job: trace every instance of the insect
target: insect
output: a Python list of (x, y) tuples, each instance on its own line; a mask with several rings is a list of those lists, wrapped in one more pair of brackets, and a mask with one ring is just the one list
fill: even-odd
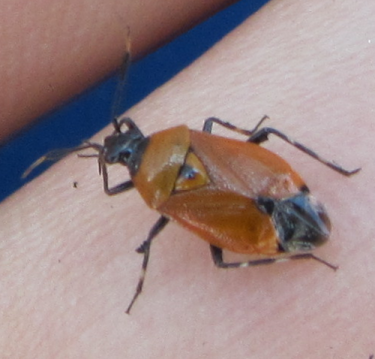
[[(184, 125), (174, 127), (146, 136), (129, 117), (113, 118), (114, 132), (105, 138), (103, 145), (88, 141), (74, 149), (52, 151), (38, 160), (24, 173), (23, 178), (42, 162), (61, 158), (69, 153), (90, 148), (98, 152), (94, 155), (78, 155), (82, 157), (97, 157), (105, 191), (110, 196), (136, 188), (147, 205), (160, 213), (160, 217), (150, 230), (146, 240), (135, 250), (143, 255), (142, 269), (135, 292), (126, 312), (128, 314), (142, 291), (153, 240), (172, 219), (209, 243), (214, 264), (220, 268), (233, 268), (255, 266), (293, 259), (313, 259), (333, 269), (335, 266), (313, 254), (313, 250), (327, 241), (330, 233), (331, 225), (325, 209), (311, 194), (303, 179), (285, 160), (260, 145), (274, 135), (339, 173), (349, 177), (361, 169), (349, 171), (332, 162), (325, 160), (309, 148), (271, 127), (262, 127), (263, 122), (269, 117), (264, 116), (253, 130), (242, 129), (217, 118), (209, 118), (204, 122), (203, 131), (192, 130)], [(109, 186), (107, 166), (116, 163), (126, 166), (130, 175), (130, 179), (113, 187)], [(217, 136), (211, 133), (214, 123), (248, 137), (246, 142)], [(263, 257), (244, 262), (226, 262), (223, 258), (223, 250), (247, 254), (261, 255)], [(124, 79), (130, 62), (130, 35), (128, 30), (125, 54), (120, 76)]]
[[(346, 177), (357, 173), (360, 169), (348, 171), (333, 162), (327, 161), (310, 149), (273, 128), (260, 126), (268, 116), (264, 116), (253, 130), (245, 130), (216, 118), (209, 118), (204, 122), (203, 131), (192, 130), (184, 125), (173, 127), (145, 137), (131, 118), (125, 117), (113, 120), (114, 132), (105, 138), (104, 145), (88, 142), (77, 149), (91, 148), (97, 151), (97, 155), (79, 155), (85, 157), (97, 157), (105, 191), (110, 196), (136, 188), (148, 206), (162, 214), (150, 230), (146, 239), (136, 251), (143, 254), (142, 270), (135, 293), (126, 311), (128, 314), (142, 291), (152, 243), (159, 232), (172, 220), (183, 226), (209, 243), (214, 264), (220, 268), (235, 268), (268, 264), (287, 259), (313, 259), (335, 269), (337, 267), (312, 254), (313, 250), (327, 241), (330, 233), (331, 224), (325, 209), (311, 194), (303, 179), (286, 161), (272, 152), (260, 146), (271, 134), (276, 136)], [(131, 179), (109, 188), (107, 166), (116, 163), (127, 166)], [(227, 263), (223, 258), (223, 249), (235, 252), (262, 255), (265, 257), (243, 262)], [(214, 123), (248, 137), (245, 142), (211, 134)]]

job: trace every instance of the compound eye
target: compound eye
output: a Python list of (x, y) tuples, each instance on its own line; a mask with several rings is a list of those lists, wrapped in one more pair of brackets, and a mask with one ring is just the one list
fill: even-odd
[(104, 146), (103, 156), (106, 163), (111, 164), (116, 163), (118, 160), (118, 154), (112, 151), (109, 151), (109, 149), (105, 147)]
[(105, 157), (105, 162), (109, 164), (112, 164), (118, 162), (118, 156), (113, 154), (107, 154)]
[(120, 156), (121, 158), (125, 163), (128, 162), (128, 161), (131, 156), (133, 152), (131, 149), (124, 149), (123, 151), (122, 149)]
[(175, 187), (175, 191), (183, 191), (195, 189), (203, 186), (209, 183), (209, 178), (203, 164), (193, 152), (189, 152), (186, 158), (184, 165), (181, 167), (179, 175), (176, 181)]

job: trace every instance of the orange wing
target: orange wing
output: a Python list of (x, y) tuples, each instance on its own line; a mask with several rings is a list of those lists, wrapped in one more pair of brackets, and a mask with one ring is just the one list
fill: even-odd
[(300, 192), (301, 187), (305, 185), (303, 180), (291, 167), (286, 161), (274, 153), (256, 144), (226, 138), (212, 135), (202, 132), (194, 131), (190, 131), (191, 149), (203, 163), (210, 179), (215, 184), (217, 189), (239, 193), (251, 198), (261, 195), (276, 198), (286, 198), (292, 195)]
[(203, 239), (216, 246), (221, 248), (240, 253), (255, 253), (272, 255), (278, 252), (277, 236), (270, 217), (260, 211), (256, 206), (254, 200), (235, 193), (225, 192), (213, 189), (209, 187), (173, 194), (158, 210), (162, 213), (198, 235)]
[[(265, 196), (277, 199), (283, 199), (299, 193), (304, 182), (285, 160), (256, 144), (234, 140), (195, 131), (190, 131), (190, 149), (202, 163), (208, 179), (207, 184), (199, 188), (187, 185), (185, 190), (180, 191), (177, 187), (166, 201), (157, 208), (159, 212), (175, 220), (180, 224), (215, 246), (235, 252), (273, 255), (278, 253), (278, 236), (269, 215), (262, 212), (256, 205), (256, 199), (260, 196)], [(190, 178), (183, 178), (187, 183)]]

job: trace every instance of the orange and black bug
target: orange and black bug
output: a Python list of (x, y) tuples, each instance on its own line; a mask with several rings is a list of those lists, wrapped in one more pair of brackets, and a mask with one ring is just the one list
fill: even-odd
[[(151, 245), (155, 237), (172, 219), (208, 242), (215, 265), (221, 268), (234, 268), (267, 264), (286, 259), (314, 259), (332, 268), (337, 268), (310, 252), (328, 240), (331, 225), (324, 207), (312, 197), (306, 184), (287, 162), (272, 152), (260, 146), (272, 133), (325, 165), (345, 176), (356, 174), (359, 170), (348, 171), (334, 163), (321, 158), (318, 154), (273, 128), (261, 127), (264, 117), (253, 130), (244, 130), (216, 118), (209, 118), (204, 122), (203, 132), (192, 130), (183, 125), (167, 129), (146, 137), (129, 117), (113, 120), (114, 132), (104, 140), (104, 145), (88, 142), (76, 150), (92, 148), (98, 151), (98, 160), (103, 179), (105, 192), (109, 195), (114, 195), (136, 187), (148, 206), (158, 211), (161, 216), (151, 229), (146, 239), (137, 250), (143, 257), (142, 272), (133, 298), (126, 312), (129, 313), (135, 301), (141, 292), (148, 263)], [(129, 168), (130, 180), (109, 188), (107, 166), (116, 162)], [(222, 249), (235, 252), (261, 255), (265, 258), (241, 262), (228, 263), (223, 260)], [(247, 136), (247, 141), (239, 141), (210, 134), (214, 123)]]
[[(104, 189), (108, 195), (114, 195), (136, 187), (148, 206), (162, 214), (150, 230), (146, 239), (137, 250), (143, 257), (142, 272), (134, 295), (126, 311), (128, 314), (142, 290), (152, 242), (156, 236), (170, 221), (174, 220), (209, 243), (214, 264), (221, 268), (234, 268), (268, 264), (287, 259), (314, 259), (336, 270), (336, 267), (314, 255), (312, 251), (318, 246), (326, 242), (330, 233), (330, 222), (324, 207), (312, 197), (306, 184), (287, 162), (272, 152), (260, 146), (271, 134), (276, 136), (346, 177), (357, 173), (359, 169), (348, 171), (334, 163), (326, 160), (310, 149), (275, 129), (261, 126), (265, 116), (253, 130), (245, 130), (216, 118), (210, 118), (205, 121), (203, 131), (191, 130), (183, 125), (171, 128), (146, 137), (130, 118), (114, 118), (114, 132), (104, 140), (104, 145), (88, 142), (72, 150), (61, 150), (53, 151), (36, 161), (23, 175), (27, 176), (37, 165), (47, 160), (56, 160), (71, 152), (91, 148), (97, 151), (97, 155), (79, 155), (83, 157), (98, 157), (99, 167), (103, 177)], [(109, 187), (107, 165), (120, 163), (129, 169), (130, 179), (114, 187)], [(247, 141), (239, 141), (210, 134), (214, 123), (247, 136)], [(239, 253), (260, 255), (264, 257), (244, 262), (225, 263), (222, 253), (223, 249)], [(130, 36), (128, 31), (125, 54), (121, 74), (124, 80), (130, 61)]]

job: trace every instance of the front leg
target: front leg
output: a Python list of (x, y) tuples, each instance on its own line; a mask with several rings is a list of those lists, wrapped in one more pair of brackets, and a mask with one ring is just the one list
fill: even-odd
[(134, 183), (130, 180), (127, 181), (119, 184), (111, 188), (109, 188), (107, 166), (103, 163), (100, 167), (102, 173), (103, 181), (103, 186), (104, 190), (107, 195), (115, 195), (128, 190), (134, 188)]

